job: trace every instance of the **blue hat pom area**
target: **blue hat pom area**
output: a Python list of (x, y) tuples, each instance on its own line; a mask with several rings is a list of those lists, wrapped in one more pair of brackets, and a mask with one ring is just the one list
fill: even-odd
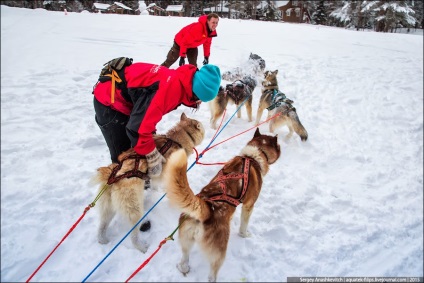
[(219, 67), (212, 65), (208, 64), (203, 66), (200, 70), (196, 71), (193, 78), (193, 91), (198, 98), (203, 102), (207, 102), (214, 99), (217, 96), (221, 82), (221, 76)]

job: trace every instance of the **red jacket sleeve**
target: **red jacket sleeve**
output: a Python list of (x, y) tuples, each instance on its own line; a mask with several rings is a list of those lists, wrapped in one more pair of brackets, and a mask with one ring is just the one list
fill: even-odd
[(206, 41), (205, 41), (203, 45), (204, 55), (205, 57), (209, 57), (210, 55), (210, 48), (211, 46), (212, 38), (208, 37)]

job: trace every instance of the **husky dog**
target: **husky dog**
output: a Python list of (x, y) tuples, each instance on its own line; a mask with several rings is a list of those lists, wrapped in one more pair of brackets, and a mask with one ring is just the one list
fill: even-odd
[[(217, 128), (216, 121), (221, 117), (229, 102), (238, 106), (243, 102), (246, 107), (247, 114), (249, 123), (252, 121), (252, 95), (255, 88), (257, 84), (255, 79), (250, 76), (246, 76), (239, 80), (235, 81), (231, 84), (226, 85), (225, 90), (221, 85), (217, 95), (209, 104), (211, 112), (211, 117), (210, 122), (213, 129)], [(241, 119), (241, 112), (240, 109), (237, 113), (237, 117)]]
[(289, 128), (289, 132), (286, 137), (286, 139), (290, 139), (294, 131), (300, 136), (302, 141), (306, 141), (308, 137), (308, 133), (300, 121), (295, 108), (293, 105), (293, 101), (287, 98), (284, 93), (280, 92), (278, 89), (278, 85), (277, 78), (278, 70), (274, 71), (267, 71), (264, 73), (265, 77), (262, 83), (262, 94), (259, 101), (255, 125), (259, 124), (263, 112), (266, 108), (268, 111), (267, 119), (277, 114), (281, 114), (269, 121), (269, 130), (272, 134), (276, 129), (285, 125)]
[(263, 181), (263, 177), (269, 172), (269, 166), (277, 161), (280, 155), (280, 147), (277, 141), (277, 136), (262, 135), (257, 127), (253, 137), (241, 151), (239, 155), (228, 161), (212, 180), (195, 196), (187, 180), (187, 156), (181, 149), (170, 156), (165, 174), (165, 182), (170, 203), (180, 209), (182, 213), (179, 219), (179, 240), (182, 250), (182, 258), (177, 267), (185, 276), (189, 271), (189, 253), (194, 243), (198, 243), (201, 249), (209, 260), (210, 268), (208, 279), (211, 283), (216, 281), (217, 274), (225, 259), (230, 232), (230, 222), (238, 204), (242, 203), (241, 220), (239, 231), (239, 235), (244, 238), (249, 236), (247, 228), (254, 205), (259, 196)]
[[(107, 184), (110, 183), (99, 200), (98, 203), (100, 214), (100, 224), (98, 230), (98, 243), (105, 244), (109, 242), (106, 232), (111, 221), (116, 213), (120, 213), (123, 217), (127, 218), (130, 224), (134, 226), (144, 214), (144, 186), (147, 169), (147, 163), (146, 159), (139, 155), (138, 156), (132, 148), (122, 153), (118, 158), (120, 164), (113, 163), (106, 167), (100, 167), (92, 182), (100, 184), (99, 191)], [(184, 150), (187, 155), (191, 154), (194, 147), (198, 145), (203, 141), (204, 135), (204, 128), (201, 122), (188, 118), (183, 112), (179, 122), (164, 135), (155, 135), (154, 138), (157, 148), (167, 160), (171, 153), (179, 149)], [(142, 252), (146, 252), (147, 246), (140, 238), (140, 232), (135, 228), (131, 233), (131, 239), (134, 246)], [(161, 181), (163, 173), (157, 178), (151, 180), (153, 181)]]
[(250, 53), (248, 60), (244, 65), (243, 63), (243, 67), (239, 67), (232, 69), (234, 70), (224, 72), (221, 76), (223, 80), (232, 81), (240, 79), (246, 75), (255, 76), (261, 75), (265, 69), (266, 66), (265, 61), (263, 58), (256, 54)]

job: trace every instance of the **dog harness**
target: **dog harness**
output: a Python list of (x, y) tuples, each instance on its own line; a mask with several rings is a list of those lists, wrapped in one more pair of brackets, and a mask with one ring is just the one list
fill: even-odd
[[(150, 178), (148, 176), (147, 172), (142, 172), (138, 169), (140, 162), (141, 159), (146, 159), (146, 156), (144, 155), (133, 154), (126, 157), (113, 169), (108, 179), (107, 184), (110, 185), (119, 181), (124, 178), (128, 178), (137, 177), (144, 180), (149, 180)], [(117, 172), (121, 169), (124, 162), (124, 161), (128, 159), (133, 159), (135, 160), (134, 165), (134, 167), (130, 170), (119, 176), (116, 176)], [(171, 139), (167, 138), (167, 140), (165, 144), (159, 149), (159, 152), (163, 155), (167, 152), (172, 145), (174, 143), (178, 145), (179, 147), (183, 147), (178, 143), (176, 142)]]
[(269, 89), (264, 93), (269, 93), (272, 91), (271, 101), (272, 101), (270, 106), (266, 108), (268, 111), (272, 110), (277, 107), (282, 106), (280, 105), (284, 103), (288, 106), (289, 110), (287, 112), (290, 110), (296, 111), (295, 107), (292, 106), (293, 101), (287, 98), (285, 94), (281, 92), (277, 89)]
[(227, 84), (225, 94), (229, 96), (235, 103), (237, 105), (244, 99), (251, 95), (252, 90), (250, 88), (246, 83), (241, 80), (237, 80), (231, 84)]
[[(223, 192), (210, 196), (211, 197), (206, 197), (205, 201), (210, 202), (219, 201), (223, 201), (235, 207), (236, 207), (243, 202), (243, 199), (246, 193), (249, 182), (249, 175), (251, 162), (257, 162), (256, 160), (246, 157), (242, 157), (243, 161), (243, 172), (230, 173), (224, 175), (223, 169), (219, 170), (215, 183), (219, 184)], [(242, 186), (241, 184), (242, 189), (240, 194), (238, 197), (234, 197), (227, 194), (226, 183), (225, 181), (229, 179), (242, 179)]]

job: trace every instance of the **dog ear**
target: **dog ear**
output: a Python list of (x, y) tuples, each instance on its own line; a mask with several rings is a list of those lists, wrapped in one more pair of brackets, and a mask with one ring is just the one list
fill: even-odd
[(278, 74), (278, 69), (273, 72), (276, 76)]
[(259, 129), (259, 127), (257, 127), (255, 133), (254, 132), (254, 137), (260, 136), (261, 135)]
[(180, 120), (183, 121), (183, 120), (187, 120), (187, 117), (185, 113), (183, 112), (181, 115), (181, 116)]

